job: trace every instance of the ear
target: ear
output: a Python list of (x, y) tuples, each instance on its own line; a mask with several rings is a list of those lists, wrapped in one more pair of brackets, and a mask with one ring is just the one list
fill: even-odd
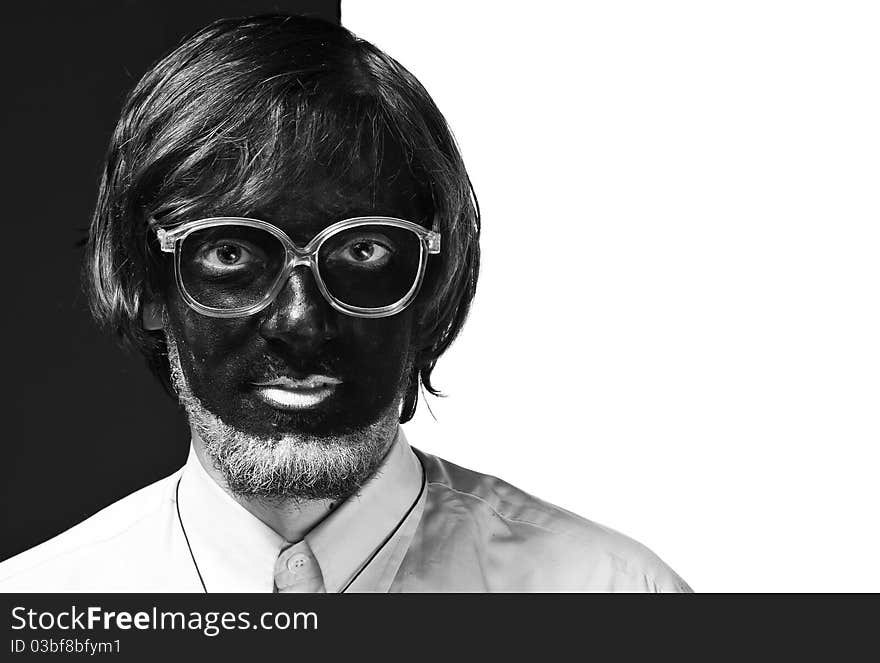
[(142, 324), (144, 329), (150, 331), (160, 330), (164, 328), (164, 306), (159, 302), (152, 300), (146, 300), (142, 308)]

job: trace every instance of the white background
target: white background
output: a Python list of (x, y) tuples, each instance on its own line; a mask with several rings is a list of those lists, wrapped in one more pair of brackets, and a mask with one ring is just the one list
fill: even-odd
[(436, 423), (423, 405), (407, 432), (412, 444), (467, 467), (494, 474), (548, 501), (623, 532), (649, 546), (699, 591), (880, 591), (880, 530), (877, 516), (880, 419), (880, 5), (872, 2), (693, 1), (521, 2), (347, 0), (343, 5), (343, 24), (402, 62), (423, 82), (455, 131), (482, 205), (484, 262), (475, 307), (463, 335), (437, 366), (436, 381), (449, 398), (430, 399)]

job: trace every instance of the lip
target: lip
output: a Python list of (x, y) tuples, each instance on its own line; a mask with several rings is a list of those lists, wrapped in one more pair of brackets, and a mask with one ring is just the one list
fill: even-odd
[(265, 380), (253, 383), (254, 391), (258, 398), (274, 408), (285, 410), (300, 410), (314, 407), (331, 396), (342, 382), (339, 378), (320, 374), (310, 374), (302, 377), (281, 377), (270, 380)]

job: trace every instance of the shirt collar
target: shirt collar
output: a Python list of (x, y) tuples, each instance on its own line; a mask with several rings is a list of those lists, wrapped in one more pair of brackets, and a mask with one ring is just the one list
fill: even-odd
[[(338, 592), (344, 590), (349, 582), (360, 577), (363, 569), (382, 548), (398, 548), (402, 545), (408, 545), (413, 533), (409, 527), (403, 528), (404, 520), (410, 522), (414, 507), (422, 497), (423, 471), (420, 462), (411, 449), (402, 430), (398, 429), (397, 437), (378, 470), (363, 486), (309, 532), (305, 538), (319, 562), (327, 592)], [(373, 578), (373, 582), (358, 585), (358, 591), (387, 591), (393, 579), (393, 573), (365, 574)], [(377, 555), (375, 562), (384, 563)]]
[[(327, 593), (341, 591), (356, 578), (352, 588), (361, 591), (387, 591), (411, 539), (424, 502), (422, 467), (399, 428), (396, 438), (377, 471), (363, 486), (310, 531), (304, 538), (320, 565)], [(248, 511), (221, 488), (205, 470), (192, 447), (179, 486), (178, 507), (195, 563), (209, 592), (272, 592), (275, 562), (280, 551), (290, 543)]]

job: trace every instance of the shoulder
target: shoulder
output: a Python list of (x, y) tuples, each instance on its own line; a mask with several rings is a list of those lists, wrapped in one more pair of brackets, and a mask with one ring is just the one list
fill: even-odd
[(512, 588), (540, 591), (691, 591), (686, 583), (646, 546), (616, 531), (537, 498), (496, 477), (475, 472), (418, 450), (425, 469), (429, 495), (425, 518), (444, 522), (447, 536), (467, 539), (495, 561), (502, 559), (507, 567), (506, 575), (512, 573), (518, 578), (528, 578), (529, 587)]
[(167, 538), (166, 532), (174, 504), (174, 490), (181, 471), (179, 471), (115, 502), (82, 522), (47, 541), (0, 563), (0, 592), (95, 591), (113, 591), (124, 586), (138, 560), (151, 552)]

